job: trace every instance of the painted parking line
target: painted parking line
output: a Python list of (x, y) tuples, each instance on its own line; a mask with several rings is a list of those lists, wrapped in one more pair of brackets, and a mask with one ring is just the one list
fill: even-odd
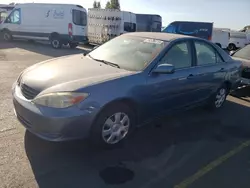
[(193, 175), (189, 177), (177, 185), (174, 186), (174, 188), (186, 188), (206, 174), (220, 165), (227, 160), (240, 152), (244, 149), (250, 146), (250, 140), (247, 141), (241, 144), (237, 147), (233, 149), (224, 155), (218, 158), (207, 165), (201, 169), (199, 170)]

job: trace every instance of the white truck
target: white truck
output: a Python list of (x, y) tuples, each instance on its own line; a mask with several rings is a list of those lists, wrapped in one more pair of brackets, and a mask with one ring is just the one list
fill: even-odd
[(239, 48), (241, 48), (247, 45), (248, 43), (247, 34), (245, 32), (233, 31), (231, 29), (230, 34), (230, 39), (228, 47), (229, 52), (230, 51), (235, 50)]
[(71, 48), (75, 48), (81, 42), (83, 43), (87, 41), (87, 14), (86, 9), (79, 5), (63, 4), (53, 4), (31, 3), (17, 4), (15, 7), (5, 20), (4, 20), (0, 26), (0, 29), (3, 35), (3, 39), (7, 41), (17, 38), (21, 39), (36, 40), (45, 40), (50, 41), (52, 47), (58, 49), (62, 47), (62, 45), (68, 45), (68, 43)]
[(88, 10), (88, 42), (91, 44), (98, 45), (102, 44), (111, 39), (124, 33), (129, 32), (135, 32), (136, 30), (136, 16), (134, 13), (112, 9), (103, 9), (91, 8), (89, 9)]
[(230, 29), (224, 28), (213, 28), (212, 38), (212, 42), (216, 44), (223, 49), (227, 49), (228, 45), (229, 45), (230, 35)]

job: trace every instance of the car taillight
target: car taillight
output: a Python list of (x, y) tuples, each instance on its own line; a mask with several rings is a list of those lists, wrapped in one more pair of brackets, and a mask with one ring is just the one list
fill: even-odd
[(68, 33), (71, 37), (73, 34), (73, 28), (72, 23), (69, 23), (68, 26)]

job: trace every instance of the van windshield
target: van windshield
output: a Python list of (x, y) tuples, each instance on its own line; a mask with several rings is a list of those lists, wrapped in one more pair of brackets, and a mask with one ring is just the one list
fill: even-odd
[(72, 20), (75, 25), (86, 26), (87, 24), (87, 16), (86, 12), (78, 10), (73, 9), (72, 11), (73, 19), (74, 20)]

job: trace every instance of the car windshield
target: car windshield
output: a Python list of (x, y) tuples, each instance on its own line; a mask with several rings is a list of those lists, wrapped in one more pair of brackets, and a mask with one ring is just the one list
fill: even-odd
[(144, 38), (140, 37), (135, 37), (121, 36), (113, 39), (109, 41), (97, 48), (88, 54), (94, 59), (102, 60), (108, 62), (117, 64), (120, 68), (132, 71), (142, 71), (161, 51), (168, 43), (165, 41), (153, 39)]
[(248, 45), (246, 46), (233, 54), (233, 57), (236, 57), (244, 59), (250, 60), (250, 45)]

